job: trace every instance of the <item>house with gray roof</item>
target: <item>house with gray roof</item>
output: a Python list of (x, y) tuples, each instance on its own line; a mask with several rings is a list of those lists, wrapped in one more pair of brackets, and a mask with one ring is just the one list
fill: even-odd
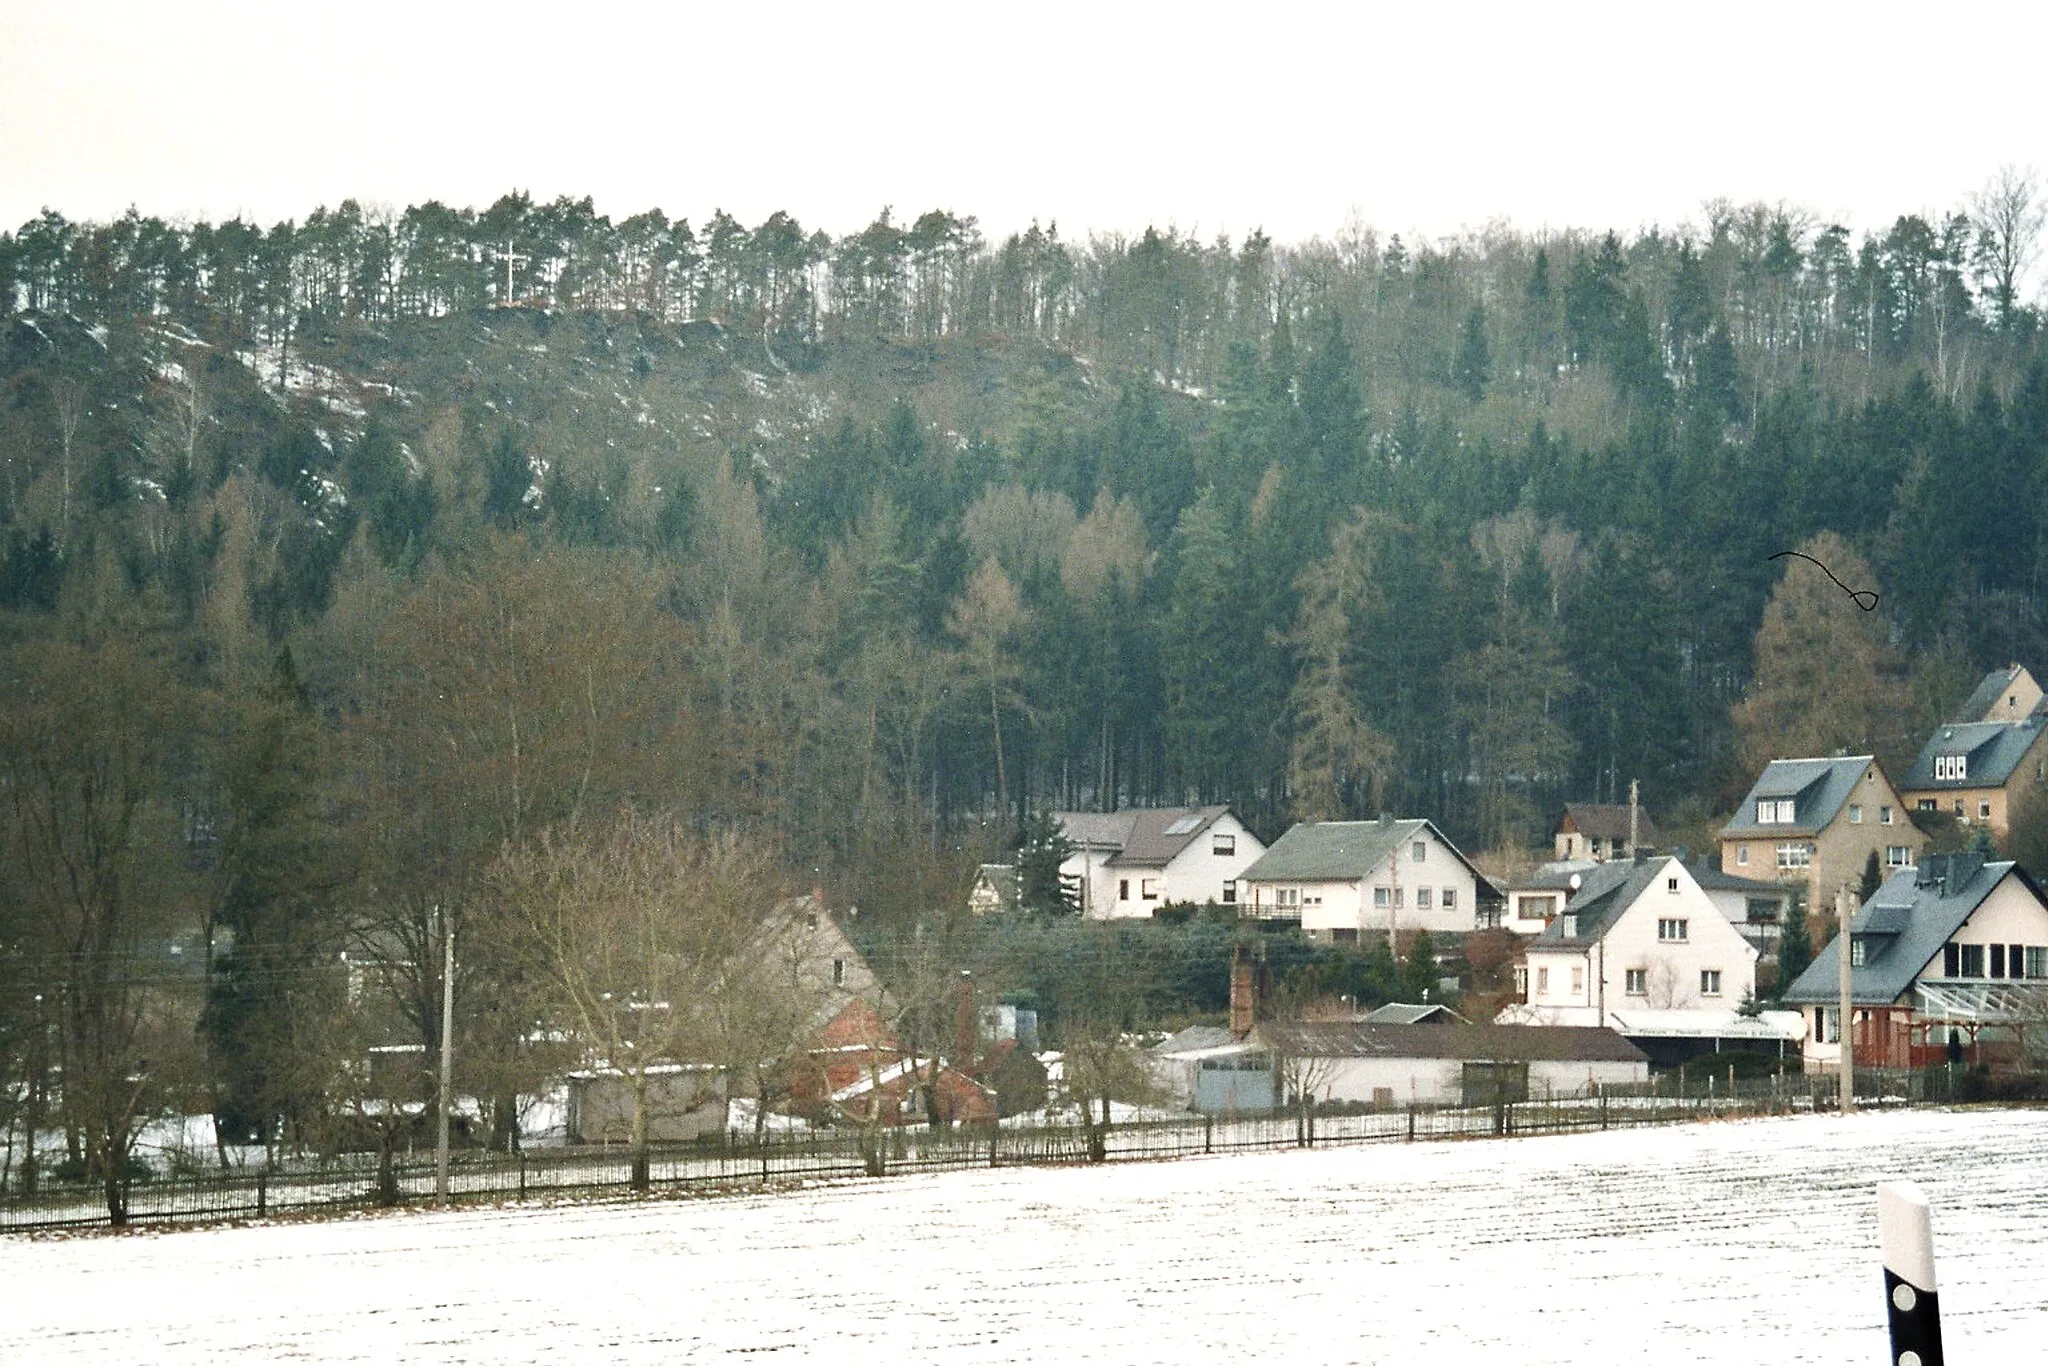
[[(2025, 1055), (2034, 1037), (2048, 1032), (2048, 899), (2030, 875), (2012, 861), (1987, 861), (1978, 853), (1926, 855), (1916, 867), (1897, 871), (1854, 913), (1849, 932), (1852, 1043), (1857, 1066), (1921, 1067), (1960, 1055), (1971, 1061), (2012, 1062)], [(1783, 1002), (1807, 1015), (1805, 1057), (1808, 1070), (1832, 1070), (1840, 1064), (1839, 955), (1845, 949), (1838, 934), (1783, 994)]]
[(2016, 721), (2034, 712), (2044, 701), (2044, 691), (2025, 666), (2015, 662), (2005, 668), (1990, 671), (1968, 697), (1959, 705), (1950, 718), (1951, 724), (1967, 724)]
[(1901, 796), (1911, 809), (1946, 812), (1962, 824), (1988, 827), (1996, 839), (2005, 839), (2016, 800), (2031, 787), (2048, 778), (2048, 747), (2040, 743), (2048, 729), (2048, 711), (2038, 704), (2035, 710), (2015, 720), (1947, 724), (1934, 731), (1900, 784)]
[(1785, 884), (1727, 874), (1709, 860), (1704, 858), (1687, 863), (1686, 868), (1707, 897), (1738, 930), (1766, 956), (1774, 955), (1783, 920), (1789, 908), (1790, 891)]
[(1498, 891), (1429, 820), (1383, 817), (1374, 821), (1301, 822), (1292, 827), (1241, 875), (1243, 916), (1264, 920), (1296, 922), (1307, 937), (1329, 943), (1358, 943), (1364, 935), (1390, 935), (1421, 930), (1436, 934), (1470, 932), (1488, 913), (1497, 919)]
[(1148, 918), (1167, 905), (1236, 904), (1239, 877), (1266, 849), (1225, 805), (1199, 807), (1131, 808), (1109, 813), (1058, 812), (1054, 818), (1073, 849), (1061, 866), (1061, 875), (1079, 888), (1082, 914), (1093, 919)]
[(1804, 891), (1808, 908), (1829, 905), (1836, 887), (1861, 878), (1873, 852), (1881, 868), (1896, 869), (1913, 865), (1926, 840), (1909, 819), (1903, 802), (1874, 756), (1862, 755), (1774, 760), (1766, 766), (1719, 835), (1721, 871), (1731, 875), (1786, 884)]
[(1561, 859), (1540, 866), (1530, 872), (1507, 883), (1504, 888), (1505, 904), (1501, 926), (1521, 935), (1538, 935), (1555, 917), (1583, 882), (1585, 875), (1601, 865), (1592, 859)]
[(1797, 1016), (1761, 1021), (1740, 1011), (1745, 999), (1753, 997), (1759, 951), (1722, 913), (1683, 862), (1674, 856), (1643, 856), (1629, 862), (1603, 864), (1584, 875), (1578, 890), (1542, 932), (1528, 941), (1519, 980), (1525, 987), (1524, 1000), (1500, 1013), (1498, 1024), (1619, 1027), (1659, 1065), (1673, 1065), (1696, 1053), (1732, 1046), (1777, 1051), (1782, 1043), (1797, 1047), (1802, 1025)]

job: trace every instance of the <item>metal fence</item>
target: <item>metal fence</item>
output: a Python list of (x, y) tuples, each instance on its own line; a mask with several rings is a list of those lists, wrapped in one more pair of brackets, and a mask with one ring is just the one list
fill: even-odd
[[(1549, 1134), (1828, 1109), (1834, 1106), (1834, 1078), (1793, 1075), (1687, 1084), (1677, 1078), (1480, 1106), (1409, 1105), (1374, 1109), (1344, 1107), (1230, 1116), (1186, 1116), (1116, 1124), (1100, 1134), (1101, 1160), (1116, 1162), (1326, 1146)], [(654, 1192), (679, 1193), (769, 1188), (806, 1181), (964, 1168), (1076, 1164), (1090, 1160), (1089, 1134), (1070, 1121), (1013, 1127), (893, 1128), (873, 1136), (840, 1129), (737, 1137), (653, 1148), (649, 1184)], [(375, 1154), (281, 1159), (267, 1169), (181, 1172), (136, 1181), (127, 1191), (130, 1223), (215, 1222), (351, 1211), (383, 1205), (431, 1203), (436, 1197), (433, 1154), (426, 1150), (394, 1156), (386, 1182)], [(529, 1149), (514, 1155), (462, 1149), (451, 1155), (450, 1198), (465, 1202), (529, 1201), (623, 1193), (631, 1188), (631, 1154), (624, 1146)], [(0, 1233), (109, 1223), (102, 1190), (46, 1179), (33, 1196), (13, 1190), (0, 1197)], [(1858, 1073), (1856, 1080), (1861, 1103), (1894, 1106), (1950, 1099), (1934, 1073)]]

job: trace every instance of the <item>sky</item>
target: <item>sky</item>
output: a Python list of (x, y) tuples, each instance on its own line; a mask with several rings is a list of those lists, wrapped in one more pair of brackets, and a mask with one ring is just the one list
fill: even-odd
[(1286, 242), (1363, 227), (1440, 239), (1505, 221), (1522, 230), (1666, 228), (1703, 221), (1707, 201), (1784, 203), (1821, 221), (1880, 231), (1901, 213), (1954, 210), (2005, 165), (2048, 171), (2048, 124), (2037, 94), (2048, 43), (2048, 6), (1968, 1), (1946, 5), (1753, 3), (1347, 4), (1037, 0), (1024, 4), (780, 0), (772, 6), (602, 0), (550, 7), (379, 0), (334, 4), (0, 0), (0, 227), (14, 228), (48, 207), (74, 219), (107, 219), (130, 208), (167, 218), (284, 220), (348, 198), (395, 211), (427, 199), (482, 208), (509, 190), (592, 198), (616, 219), (653, 207), (700, 223), (719, 207), (751, 225), (780, 209), (835, 234), (858, 230), (887, 205), (901, 221), (933, 207), (975, 217), (989, 237), (1052, 221), (1070, 238), (1170, 225), (1205, 238), (1260, 228)]

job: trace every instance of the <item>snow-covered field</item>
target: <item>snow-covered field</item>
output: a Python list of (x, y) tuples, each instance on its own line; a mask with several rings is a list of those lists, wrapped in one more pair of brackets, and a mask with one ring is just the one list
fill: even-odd
[(329, 1223), (0, 1242), (0, 1358), (11, 1362), (428, 1361), (438, 1362), (931, 1361), (958, 1363), (1410, 1363), (1878, 1363), (1886, 1360), (1873, 1184), (1910, 1176), (1932, 1197), (1948, 1358), (1959, 1363), (2040, 1361), (2048, 1335), (2048, 1112), (1991, 1111), (1755, 1120), (1517, 1140), (1330, 1149), (1096, 1168), (969, 1171), (836, 1184), (801, 1193), (729, 1199), (386, 1215)]

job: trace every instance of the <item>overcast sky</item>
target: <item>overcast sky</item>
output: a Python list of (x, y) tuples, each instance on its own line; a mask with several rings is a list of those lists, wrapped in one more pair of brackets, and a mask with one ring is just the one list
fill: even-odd
[(1505, 218), (1521, 228), (1635, 228), (1697, 220), (1707, 199), (1785, 201), (1823, 219), (1879, 230), (1900, 213), (1955, 208), (2004, 164), (2048, 168), (2047, 6), (2011, 4), (1416, 4), (1154, 4), (1044, 0), (1005, 3), (580, 3), (543, 7), (359, 0), (341, 4), (0, 0), (0, 225), (16, 226), (47, 206), (78, 219), (121, 213), (276, 221), (346, 198), (393, 209), (430, 199), (482, 207), (513, 187), (543, 198), (589, 195), (614, 218), (654, 207), (700, 222), (719, 206), (751, 225), (779, 208), (834, 234), (859, 229), (887, 204), (903, 219), (934, 206), (977, 217), (991, 237), (1048, 219), (1070, 236), (1170, 224), (1208, 236), (1262, 227), (1283, 241), (1336, 233), (1350, 221), (1439, 237)]

